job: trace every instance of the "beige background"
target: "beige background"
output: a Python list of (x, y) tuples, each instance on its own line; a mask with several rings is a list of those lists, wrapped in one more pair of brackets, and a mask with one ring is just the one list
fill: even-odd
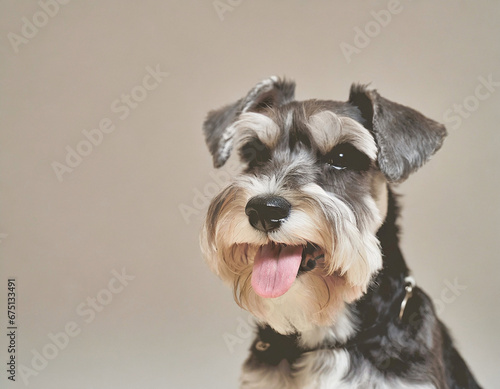
[[(372, 82), (383, 96), (413, 107), (442, 122), (445, 112), (474, 94), (480, 76), (500, 80), (500, 3), (493, 1), (401, 1), (399, 11), (348, 63), (341, 50), (341, 42), (354, 44), (355, 28), (373, 27), (373, 13), (387, 8), (388, 1), (222, 1), (233, 6), (220, 19), (212, 1), (70, 1), (45, 21), (36, 1), (1, 0), (0, 4), (1, 191), (0, 334), (6, 332), (6, 277), (17, 277), (17, 363), (32, 368), (33, 352), (53, 352), (49, 335), (59, 333), (72, 321), (80, 331), (37, 375), (29, 376), (29, 387), (87, 389), (110, 388), (234, 388), (250, 340), (243, 322), (249, 317), (233, 303), (231, 293), (202, 263), (197, 238), (204, 211), (191, 215), (187, 224), (178, 206), (203, 206), (195, 191), (210, 190), (216, 182), (209, 175), (212, 163), (201, 136), (201, 124), (207, 111), (237, 99), (261, 79), (273, 74), (289, 76), (297, 81), (297, 98), (346, 99), (351, 81)], [(428, 165), (397, 190), (403, 194), (403, 249), (419, 283), (435, 299), (464, 356), (484, 387), (498, 388), (500, 362), (499, 309), (500, 255), (498, 131), (500, 93), (498, 86), (458, 126), (448, 120), (449, 136), (443, 148)], [(67, 145), (74, 149), (85, 138), (81, 131), (94, 129), (106, 117), (116, 126), (60, 183), (51, 165), (55, 161), (64, 163)], [(110, 105), (133, 88), (142, 100), (123, 121)], [(7, 36), (22, 33), (23, 17), (32, 22), (34, 16), (42, 27), (15, 51)], [(150, 65), (170, 74), (143, 97), (139, 87)], [(1, 387), (24, 387), (19, 370), (16, 384), (6, 381), (7, 336), (0, 336)], [(88, 324), (77, 308), (96, 295), (107, 303)], [(119, 292), (111, 294), (107, 283), (116, 291), (111, 271), (123, 269), (134, 278)], [(455, 280), (466, 288), (454, 295), (447, 285)]]

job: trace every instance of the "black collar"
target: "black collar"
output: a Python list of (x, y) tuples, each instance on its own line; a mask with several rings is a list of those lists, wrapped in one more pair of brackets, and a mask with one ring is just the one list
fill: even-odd
[[(251, 347), (252, 356), (262, 363), (276, 366), (285, 358), (291, 366), (303, 353), (321, 350), (352, 349), (376, 335), (382, 328), (387, 326), (387, 320), (382, 320), (359, 332), (354, 336), (345, 342), (339, 342), (326, 344), (313, 348), (307, 348), (301, 347), (298, 343), (298, 334), (284, 335), (280, 334), (267, 325), (263, 326), (259, 325), (257, 336)], [(398, 304), (393, 311), (399, 313), (399, 315), (393, 315), (388, 319), (401, 322), (403, 318), (407, 304), (413, 295), (415, 286), (415, 282), (412, 277), (406, 277), (405, 280), (404, 296), (396, 300)]]

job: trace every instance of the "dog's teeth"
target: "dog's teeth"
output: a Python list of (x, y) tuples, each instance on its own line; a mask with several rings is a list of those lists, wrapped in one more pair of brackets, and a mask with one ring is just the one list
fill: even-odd
[(301, 268), (306, 271), (312, 270), (316, 267), (317, 263), (316, 262), (319, 257), (322, 257), (320, 256), (315, 258), (309, 254), (306, 254), (302, 260), (301, 264)]

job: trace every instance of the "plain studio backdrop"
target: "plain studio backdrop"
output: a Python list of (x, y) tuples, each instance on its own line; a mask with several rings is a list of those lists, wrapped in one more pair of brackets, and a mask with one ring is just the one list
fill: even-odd
[[(208, 270), (200, 255), (198, 236), (209, 196), (228, 182), (225, 172), (215, 176), (200, 128), (207, 112), (242, 97), (255, 83), (273, 74), (289, 77), (297, 81), (297, 98), (347, 99), (351, 82), (371, 83), (385, 97), (412, 107), (447, 125), (449, 136), (432, 161), (396, 189), (402, 196), (403, 251), (419, 285), (429, 293), (476, 377), (485, 387), (498, 388), (500, 359), (499, 316), (500, 248), (499, 165), (500, 123), (500, 3), (495, 1), (212, 1), (105, 1), (5, 0), (0, 3), (1, 169), (0, 355), (2, 388), (70, 388), (74, 389), (141, 388), (235, 388), (250, 343), (249, 316), (233, 302), (231, 291)], [(9, 344), (7, 313), (7, 279), (16, 279), (15, 383), (8, 380)]]

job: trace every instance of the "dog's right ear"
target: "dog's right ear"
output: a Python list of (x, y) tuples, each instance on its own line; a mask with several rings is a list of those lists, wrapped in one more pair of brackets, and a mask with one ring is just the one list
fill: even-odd
[(223, 107), (217, 110), (210, 111), (203, 125), (203, 129), (207, 145), (213, 157), (214, 167), (222, 167), (229, 157), (232, 149), (234, 133), (234, 128), (232, 125), (242, 113), (249, 112), (258, 112), (268, 107), (279, 106), (294, 100), (295, 83), (287, 80), (272, 76), (256, 85), (245, 97), (232, 104)]

